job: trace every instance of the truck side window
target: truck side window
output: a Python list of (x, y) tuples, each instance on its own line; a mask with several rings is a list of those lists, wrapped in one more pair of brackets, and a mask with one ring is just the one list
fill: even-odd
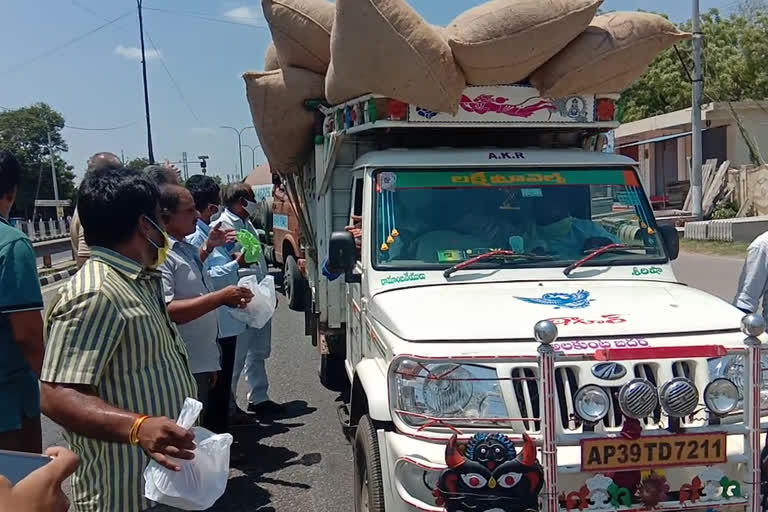
[(353, 186), (353, 204), (352, 215), (358, 216), (362, 215), (363, 195), (363, 178), (357, 178)]

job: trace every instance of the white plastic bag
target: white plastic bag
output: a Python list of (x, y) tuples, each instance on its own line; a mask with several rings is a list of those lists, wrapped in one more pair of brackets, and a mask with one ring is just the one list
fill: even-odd
[[(201, 427), (194, 427), (196, 449), (194, 450), (195, 458), (191, 460), (174, 460), (182, 469), (178, 472), (167, 469), (152, 460), (144, 471), (145, 485), (145, 497), (153, 501), (185, 510), (205, 510), (211, 507), (223, 494), (226, 488), (229, 472), (230, 447), (234, 438), (229, 434), (215, 434)], [(188, 429), (192, 427), (202, 410), (202, 403), (192, 398), (187, 398), (177, 421), (178, 425)]]
[(265, 277), (259, 283), (257, 275), (252, 275), (239, 279), (238, 286), (248, 288), (254, 295), (247, 307), (242, 309), (231, 308), (229, 313), (236, 318), (248, 324), (248, 326), (259, 329), (263, 327), (272, 317), (274, 313), (276, 305), (276, 294), (273, 276), (269, 275)]

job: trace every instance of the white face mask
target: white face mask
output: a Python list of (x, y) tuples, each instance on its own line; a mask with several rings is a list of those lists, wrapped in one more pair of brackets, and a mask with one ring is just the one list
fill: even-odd
[(258, 203), (245, 200), (245, 203), (244, 208), (249, 215), (250, 216), (255, 216), (257, 212), (258, 204)]

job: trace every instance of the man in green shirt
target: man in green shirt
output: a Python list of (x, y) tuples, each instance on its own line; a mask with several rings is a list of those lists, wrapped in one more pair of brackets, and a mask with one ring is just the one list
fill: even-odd
[(80, 188), (78, 210), (92, 256), (63, 288), (47, 319), (48, 340), (41, 378), (44, 413), (65, 428), (65, 438), (82, 461), (72, 480), (72, 504), (75, 512), (140, 512), (153, 506), (144, 496), (143, 472), (151, 458), (168, 468), (178, 470), (176, 459), (194, 458), (194, 433), (175, 424), (186, 397), (197, 397), (196, 383), (189, 369), (186, 347), (166, 310), (160, 273), (156, 269), (167, 255), (168, 241), (160, 216), (158, 187), (143, 173), (126, 169), (100, 169), (87, 174)]
[(43, 304), (36, 265), (36, 257), (30, 241), (22, 232), (10, 226), (7, 220), (14, 202), (21, 177), (21, 166), (14, 156), (6, 150), (0, 150), (0, 449), (40, 453), (42, 449), (40, 415), (40, 397), (38, 381), (44, 354), (43, 341), (43, 326), (41, 312)]

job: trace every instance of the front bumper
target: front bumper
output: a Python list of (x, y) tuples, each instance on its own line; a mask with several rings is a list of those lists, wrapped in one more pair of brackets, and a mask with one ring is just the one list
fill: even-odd
[[(422, 440), (398, 433), (378, 430), (378, 438), (384, 479), (386, 510), (390, 512), (445, 512), (444, 508), (437, 505), (432, 490), (438, 476), (445, 468), (445, 443)], [(684, 510), (695, 510), (724, 512), (745, 510), (749, 503), (748, 496), (752, 487), (747, 469), (747, 459), (743, 435), (729, 435), (727, 439), (728, 463), (711, 467), (721, 471), (729, 480), (737, 483), (739, 496), (723, 497), (717, 491), (711, 496), (699, 496), (695, 502), (688, 499), (680, 502), (680, 490), (691, 483), (707, 467), (669, 467), (660, 472), (669, 483), (669, 497), (654, 508), (661, 511)], [(568, 512), (564, 498), (570, 496), (570, 502), (575, 505), (571, 510), (611, 510), (632, 511), (646, 509), (640, 505), (614, 507), (608, 503), (600, 503), (599, 497), (593, 494), (584, 508), (579, 508), (578, 501), (574, 497), (596, 473), (583, 473), (579, 471), (580, 461), (580, 448), (573, 446), (558, 447), (557, 493), (560, 498), (560, 512)], [(761, 442), (766, 442), (763, 434)]]

